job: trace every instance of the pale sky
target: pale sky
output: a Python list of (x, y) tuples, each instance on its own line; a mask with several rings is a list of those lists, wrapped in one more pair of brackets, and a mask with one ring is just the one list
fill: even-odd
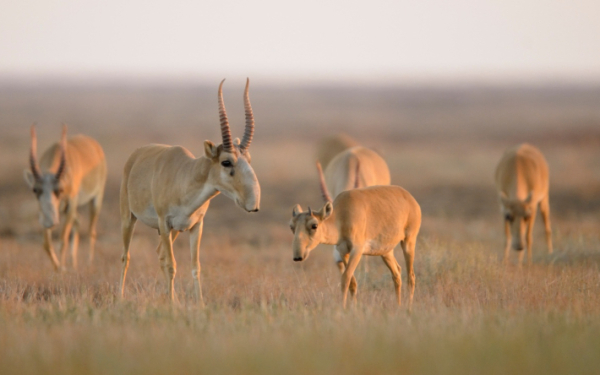
[(0, 10), (0, 77), (42, 77), (46, 76), (211, 79), (248, 76), (276, 80), (408, 81), (463, 80), (559, 80), (600, 81), (600, 0), (510, 0), (314, 1), (232, 1), (228, 0), (170, 1), (133, 0), (107, 1), (3, 0)]

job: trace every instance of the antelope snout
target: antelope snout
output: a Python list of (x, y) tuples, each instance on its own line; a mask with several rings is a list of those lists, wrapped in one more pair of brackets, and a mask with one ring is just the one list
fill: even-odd
[(296, 256), (292, 259), (296, 262), (298, 262), (303, 260), (303, 258), (298, 256)]
[(245, 207), (245, 210), (248, 212), (258, 212), (259, 210), (259, 203), (252, 203), (248, 204), (248, 202)]
[(513, 249), (517, 251), (521, 251), (523, 250), (523, 246), (521, 242), (513, 242), (512, 245)]
[(54, 227), (59, 224), (59, 219), (57, 214), (46, 214), (42, 212), (39, 217), (39, 221), (42, 226), (47, 229), (49, 229)]
[(245, 211), (250, 212), (258, 212), (259, 210), (259, 204), (256, 202), (248, 202), (244, 203), (242, 202), (238, 199), (236, 199), (236, 201), (237, 205), (245, 210)]

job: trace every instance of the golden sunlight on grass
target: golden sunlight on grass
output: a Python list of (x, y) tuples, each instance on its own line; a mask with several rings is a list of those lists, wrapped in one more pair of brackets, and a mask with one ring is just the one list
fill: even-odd
[[(198, 309), (193, 300), (188, 234), (182, 234), (175, 243), (177, 304), (171, 306), (166, 299), (164, 278), (155, 253), (158, 234), (139, 223), (131, 247), (131, 263), (123, 301), (117, 300), (122, 248), (118, 208), (118, 192), (123, 163), (134, 148), (150, 142), (183, 144), (199, 156), (203, 139), (219, 140), (215, 90), (183, 89), (112, 91), (70, 88), (62, 91), (0, 92), (0, 122), (3, 134), (0, 158), (0, 372), (19, 374), (136, 374), (194, 373), (221, 374), (549, 374), (592, 374), (600, 367), (600, 146), (600, 104), (597, 93), (567, 91), (548, 97), (531, 92), (481, 94), (389, 91), (368, 94), (332, 90), (284, 94), (257, 90), (253, 103), (257, 125), (251, 160), (262, 185), (261, 212), (248, 215), (223, 196), (215, 198), (207, 214), (201, 247), (202, 285), (206, 308)], [(358, 304), (346, 310), (341, 309), (340, 277), (328, 246), (321, 246), (303, 263), (293, 263), (288, 224), (293, 204), (322, 206), (314, 163), (317, 140), (342, 128), (368, 146), (377, 148), (389, 163), (393, 182), (408, 189), (422, 206), (423, 222), (416, 249), (416, 289), (412, 314), (396, 306), (391, 275), (380, 258), (363, 259), (357, 270)], [(42, 248), (36, 201), (21, 178), (28, 151), (28, 127), (36, 116), (41, 149), (57, 137), (60, 121), (69, 121), (73, 133), (84, 132), (97, 138), (106, 150), (109, 167), (106, 201), (100, 218), (96, 260), (92, 266), (55, 274)], [(523, 140), (537, 144), (549, 160), (551, 178), (550, 199), (554, 228), (555, 254), (546, 254), (541, 222), (534, 229), (533, 265), (520, 269), (513, 263), (501, 265), (504, 237), (492, 172), (504, 149)], [(228, 104), (234, 137), (242, 132), (241, 103)], [(87, 232), (82, 230), (80, 261), (87, 258)], [(407, 296), (403, 259), (398, 249), (396, 254), (403, 269), (403, 297)], [(82, 228), (87, 228), (87, 209), (81, 214)], [(588, 104), (571, 105), (569, 100)]]

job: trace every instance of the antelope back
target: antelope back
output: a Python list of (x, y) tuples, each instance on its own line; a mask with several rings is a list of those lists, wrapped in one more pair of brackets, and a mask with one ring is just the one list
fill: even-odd
[(361, 146), (357, 146), (346, 150), (336, 156), (330, 163), (325, 170), (325, 179), (328, 188), (334, 199), (340, 193), (347, 190), (377, 185), (389, 185), (390, 181), (390, 176), (387, 164), (383, 158), (373, 150)]

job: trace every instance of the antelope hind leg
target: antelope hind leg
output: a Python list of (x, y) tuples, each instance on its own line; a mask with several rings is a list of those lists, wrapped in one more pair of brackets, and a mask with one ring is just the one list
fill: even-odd
[(401, 306), (401, 289), (402, 283), (400, 266), (396, 260), (392, 249), (391, 251), (381, 257), (384, 262), (389, 269), (391, 271), (396, 293), (398, 306)]

